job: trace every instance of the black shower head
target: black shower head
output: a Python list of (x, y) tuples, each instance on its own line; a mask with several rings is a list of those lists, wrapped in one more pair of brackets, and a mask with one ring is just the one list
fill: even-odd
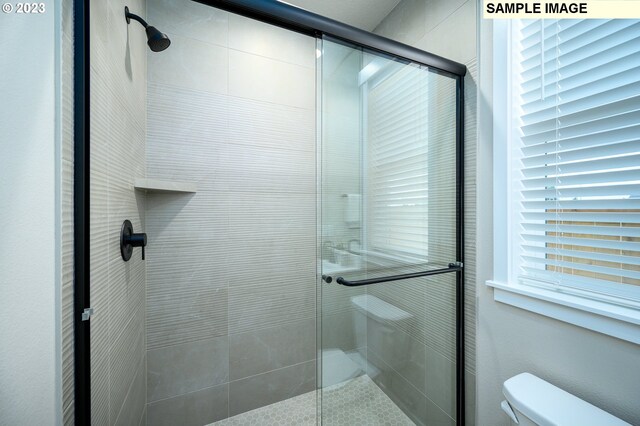
[(167, 35), (161, 32), (156, 28), (152, 26), (146, 26), (146, 32), (148, 40), (148, 44), (151, 50), (155, 52), (159, 52), (164, 50), (169, 47), (171, 42)]
[(167, 35), (161, 32), (156, 28), (152, 26), (148, 25), (146, 21), (137, 15), (130, 13), (128, 8), (129, 7), (125, 6), (125, 17), (128, 24), (129, 24), (131, 19), (133, 19), (141, 23), (145, 28), (148, 40), (148, 45), (152, 51), (159, 52), (164, 50), (169, 47), (171, 42)]

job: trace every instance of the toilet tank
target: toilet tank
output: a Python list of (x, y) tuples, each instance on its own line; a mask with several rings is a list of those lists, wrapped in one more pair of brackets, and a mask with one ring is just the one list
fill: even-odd
[(503, 391), (506, 401), (502, 401), (502, 408), (511, 418), (512, 425), (528, 426), (631, 426), (631, 425), (593, 405), (529, 373), (523, 373), (504, 381)]
[(405, 333), (398, 331), (398, 326), (414, 318), (411, 314), (392, 304), (368, 294), (351, 297), (351, 302), (353, 306), (353, 320), (356, 333), (356, 340), (359, 348), (365, 346), (373, 351), (391, 367), (395, 369), (404, 368), (407, 361), (411, 342), (409, 336)]

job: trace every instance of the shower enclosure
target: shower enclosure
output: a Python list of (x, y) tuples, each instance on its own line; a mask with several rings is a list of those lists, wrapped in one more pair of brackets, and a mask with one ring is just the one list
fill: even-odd
[[(76, 68), (75, 201), (75, 291), (75, 424), (324, 424), (335, 425), (416, 424), (421, 425), (464, 424), (462, 126), (464, 66), (277, 1), (223, 0), (134, 0), (75, 3)], [(125, 7), (146, 27), (127, 25)], [(162, 51), (152, 39), (162, 40)]]

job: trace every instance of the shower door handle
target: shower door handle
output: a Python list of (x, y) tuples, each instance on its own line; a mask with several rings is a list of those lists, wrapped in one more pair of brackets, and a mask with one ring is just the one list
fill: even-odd
[[(338, 284), (349, 287), (354, 287), (380, 283), (421, 277), (461, 271), (463, 270), (463, 262), (455, 262), (449, 264), (447, 268), (443, 268), (425, 271), (382, 277), (351, 281), (339, 276), (336, 280)], [(325, 282), (330, 283), (333, 277), (327, 276), (327, 280), (323, 274), (323, 278)]]

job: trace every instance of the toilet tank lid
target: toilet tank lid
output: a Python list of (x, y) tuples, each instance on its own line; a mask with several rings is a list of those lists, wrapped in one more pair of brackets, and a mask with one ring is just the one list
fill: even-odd
[(366, 294), (368, 295), (362, 295), (351, 297), (352, 302), (355, 306), (357, 308), (367, 315), (379, 320), (392, 321), (401, 321), (412, 317), (411, 314), (393, 305), (374, 296)]
[(522, 373), (504, 382), (503, 392), (509, 404), (540, 426), (631, 426), (631, 425), (593, 405), (529, 373)]

